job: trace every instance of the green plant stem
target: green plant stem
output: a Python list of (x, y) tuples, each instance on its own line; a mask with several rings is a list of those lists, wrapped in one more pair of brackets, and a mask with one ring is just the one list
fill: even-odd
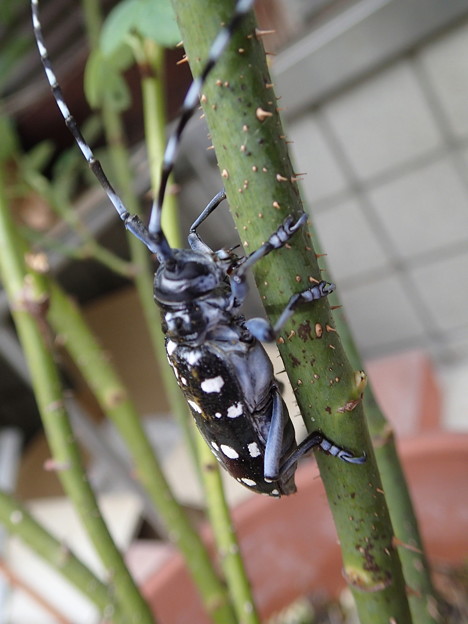
[[(414, 622), (421, 624), (436, 624), (441, 622), (437, 607), (438, 597), (433, 586), (430, 570), (405, 475), (396, 448), (394, 430), (380, 408), (370, 383), (368, 383), (364, 398), (364, 406), (377, 461), (394, 530), (406, 584), (410, 588), (409, 603)], [(358, 368), (364, 367), (349, 327), (341, 314), (337, 314), (337, 324), (347, 353), (354, 365)]]
[[(249, 582), (243, 564), (225, 496), (219, 465), (199, 433), (193, 426), (191, 415), (185, 409), (185, 417), (182, 423), (185, 433), (185, 437), (197, 467), (201, 468), (201, 474), (210, 522), (213, 530), (218, 553), (233, 605), (239, 622), (247, 624), (257, 624), (259, 620), (255, 608)], [(158, 193), (161, 174), (161, 167), (165, 146), (165, 121), (163, 85), (164, 54), (162, 48), (152, 41), (134, 41), (134, 48), (141, 73), (145, 126), (145, 134), (148, 148), (153, 197)], [(169, 194), (165, 199), (162, 224), (166, 237), (172, 247), (180, 248), (182, 244), (176, 204), (174, 196)]]
[[(166, 115), (164, 99), (164, 49), (152, 41), (133, 37), (132, 42), (132, 48), (140, 70), (146, 144), (148, 152), (152, 197), (156, 196), (159, 188), (163, 158), (166, 141)], [(167, 384), (170, 394), (169, 398), (173, 414), (177, 419), (183, 433), (186, 444), (191, 454), (194, 465), (198, 467), (198, 461), (192, 419), (182, 394), (174, 381), (172, 373), (166, 365), (165, 351), (159, 355), (163, 364), (167, 378)], [(165, 201), (162, 217), (162, 225), (169, 244), (175, 248), (183, 247), (178, 217), (178, 206), (174, 195), (168, 194)]]
[(22, 174), (28, 190), (32, 190), (45, 200), (56, 213), (82, 241), (81, 247), (77, 250), (73, 247), (62, 245), (55, 240), (37, 236), (34, 230), (30, 230), (32, 234), (31, 238), (35, 235), (45, 247), (60, 249), (62, 254), (81, 259), (92, 257), (115, 273), (130, 279), (133, 275), (133, 268), (130, 263), (124, 260), (98, 243), (81, 221), (71, 203), (68, 194), (68, 185), (61, 184), (60, 180), (56, 182), (51, 182), (42, 174), (29, 168), (20, 166), (22, 162), (18, 162), (18, 169)]
[[(134, 277), (134, 267), (129, 263), (99, 244), (96, 240), (76, 217), (75, 212), (70, 202), (64, 197), (60, 197), (60, 215), (68, 225), (81, 239), (81, 245), (77, 247), (61, 243), (57, 238), (49, 235), (45, 236), (30, 228), (24, 228), (24, 235), (28, 241), (48, 250), (53, 250), (65, 256), (79, 260), (93, 258), (117, 274), (129, 279)], [(43, 198), (50, 202), (55, 201), (49, 187), (50, 183), (46, 181), (48, 186), (33, 187)]]
[[(362, 384), (347, 360), (333, 322), (327, 301), (323, 300), (310, 306), (302, 306), (280, 334), (280, 351), (308, 430), (320, 429), (337, 442), (359, 454), (365, 449), (369, 458), (364, 465), (349, 465), (317, 452), (317, 459), (342, 548), (345, 576), (355, 598), (362, 624), (378, 624), (391, 621), (408, 624), (411, 620), (399, 558), (392, 544), (393, 532), (361, 404)], [(249, 21), (238, 35), (210, 76), (203, 90), (204, 109), (234, 218), (244, 247), (248, 253), (257, 248), (289, 214), (299, 216), (302, 208), (262, 47), (253, 33), (253, 22)], [(320, 278), (320, 272), (309, 235), (300, 231), (289, 248), (273, 253), (255, 267), (255, 278), (269, 317), (276, 320), (292, 292)], [(195, 75), (200, 71), (200, 59), (207, 58), (207, 48), (222, 24), (227, 22), (234, 8), (231, 0), (199, 0), (189, 3), (173, 0), (189, 61)]]
[(32, 190), (45, 200), (56, 213), (82, 241), (82, 245), (78, 248), (59, 243), (55, 238), (39, 234), (33, 229), (29, 229), (27, 236), (35, 242), (40, 243), (42, 247), (58, 250), (64, 255), (80, 259), (94, 258), (114, 272), (124, 277), (129, 278), (133, 277), (134, 270), (131, 264), (102, 246), (90, 233), (79, 218), (70, 201), (68, 194), (68, 185), (64, 185), (61, 179), (51, 181), (38, 171), (23, 164), (24, 155), (17, 155), (16, 164), (21, 180), (19, 197), (24, 197), (26, 193)]
[(9, 213), (4, 194), (3, 169), (0, 173), (0, 271), (10, 304), (10, 308), (30, 371), (35, 396), (60, 480), (65, 491), (71, 500), (98, 554), (112, 579), (117, 609), (122, 609), (128, 618), (128, 622), (153, 622), (147, 606), (138, 591), (113, 541), (103, 520), (82, 464), (77, 445), (64, 407), (60, 378), (48, 342), (47, 324), (44, 319), (44, 309), (47, 304), (47, 294), (43, 289), (42, 280), (26, 268), (23, 255), (24, 243), (19, 237)]
[(153, 273), (148, 265), (148, 250), (134, 237), (129, 237), (132, 261), (137, 267), (145, 267), (137, 273), (134, 279), (141, 307), (150, 337), (151, 343), (158, 365), (158, 374), (161, 379), (170, 405), (171, 413), (183, 427), (186, 421), (187, 407), (173, 374), (168, 366), (163, 336), (161, 329), (161, 316), (153, 298)]
[[(258, 622), (248, 581), (239, 552), (239, 547), (232, 524), (220, 474), (218, 464), (199, 433), (193, 426), (190, 414), (184, 409), (184, 417), (181, 424), (185, 433), (185, 438), (195, 463), (200, 472), (205, 493), (208, 512), (224, 574), (237, 617), (240, 622)], [(150, 41), (144, 41), (139, 47), (137, 54), (141, 74), (145, 123), (145, 133), (147, 140), (153, 196), (157, 193), (160, 181), (161, 167), (165, 145), (165, 122), (163, 88), (163, 49)], [(165, 201), (162, 223), (163, 228), (170, 245), (179, 249), (182, 245), (174, 195), (168, 195)]]
[(221, 564), (238, 620), (239, 624), (259, 624), (260, 620), (255, 607), (254, 599), (241, 555), (237, 538), (224, 493), (219, 464), (203, 438), (200, 434), (197, 438), (203, 484), (207, 499), (207, 506), (211, 527), (212, 527)]
[[(159, 188), (163, 156), (166, 144), (166, 129), (167, 117), (165, 108), (164, 89), (164, 49), (153, 41), (147, 39), (140, 42), (138, 47), (134, 46), (141, 77), (146, 144), (148, 151), (152, 194), (154, 198)], [(164, 210), (162, 216), (162, 226), (169, 244), (175, 248), (183, 248), (183, 243), (180, 230), (178, 208), (175, 195), (170, 192), (171, 184), (171, 179), (168, 185), (168, 191), (164, 203)]]
[(29, 512), (21, 503), (8, 493), (0, 490), (0, 522), (9, 533), (16, 536), (36, 554), (52, 566), (91, 601), (99, 610), (103, 617), (112, 616), (116, 624), (124, 624), (124, 620), (121, 614), (113, 612), (113, 598), (109, 588), (95, 576), (93, 572), (62, 542), (58, 540), (45, 529)]
[[(160, 313), (153, 301), (153, 272), (148, 251), (142, 243), (130, 234), (128, 240), (132, 264), (136, 267), (134, 280), (141, 307), (146, 323), (152, 347), (159, 366), (158, 374), (162, 379), (173, 415), (177, 418), (178, 422), (183, 423), (186, 419), (187, 408), (173, 375), (166, 362), (166, 356), (161, 326)], [(125, 143), (124, 132), (120, 115), (105, 102), (101, 114), (115, 179), (119, 181), (119, 191), (125, 205), (130, 213), (139, 214), (139, 205), (133, 190), (132, 174), (129, 155)], [(84, 5), (84, 10), (86, 29), (89, 34), (90, 46), (94, 50), (98, 44), (98, 35), (100, 31), (101, 21), (97, 0), (85, 0)]]
[(56, 206), (60, 203), (60, 215), (69, 226), (81, 239), (81, 245), (75, 253), (79, 259), (84, 259), (93, 258), (113, 272), (128, 279), (133, 278), (135, 270), (132, 264), (121, 258), (101, 245), (99, 243), (76, 216), (76, 212), (71, 203), (67, 198), (60, 194), (57, 200), (54, 197)]
[[(170, 528), (171, 535), (183, 554), (199, 590), (207, 611), (216, 622), (228, 623), (234, 622), (235, 618), (226, 589), (217, 576), (213, 568), (208, 554), (203, 544), (172, 495), (163, 478), (162, 473), (159, 469), (158, 480), (160, 486), (157, 498), (165, 506), (157, 505), (164, 518), (166, 527)], [(160, 326), (161, 322), (160, 314), (153, 302), (153, 274), (149, 267), (148, 253), (145, 247), (133, 236), (128, 236), (132, 262), (138, 269), (135, 278), (135, 283), (155, 354), (160, 365), (160, 373), (166, 390), (173, 414), (182, 422), (186, 421), (187, 407), (173, 376), (166, 363), (166, 356), (163, 338)], [(101, 111), (115, 177), (119, 180), (119, 187), (123, 201), (131, 213), (138, 213), (138, 206), (132, 188), (131, 171), (120, 116), (106, 104)], [(100, 26), (96, 0), (87, 0), (85, 6), (85, 19), (92, 49), (97, 45), (98, 21)], [(148, 487), (148, 480), (155, 476), (150, 471), (143, 475), (144, 483)], [(151, 143), (155, 149), (151, 154), (151, 160), (156, 159), (156, 143)], [(156, 488), (152, 487), (148, 492), (156, 500)], [(152, 459), (154, 470), (157, 463), (153, 454)], [(163, 99), (158, 94), (159, 109)], [(159, 124), (161, 119), (161, 112), (156, 116)], [(130, 447), (132, 438), (127, 438)], [(140, 444), (143, 445), (143, 439), (139, 439)], [(157, 126), (151, 130), (158, 131)]]

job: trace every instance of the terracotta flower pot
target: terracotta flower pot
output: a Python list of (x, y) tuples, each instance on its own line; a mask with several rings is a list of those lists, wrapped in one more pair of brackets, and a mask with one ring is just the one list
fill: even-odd
[[(341, 558), (333, 523), (316, 465), (306, 461), (297, 473), (298, 494), (278, 500), (256, 495), (234, 510), (234, 518), (261, 617), (266, 618), (300, 597), (313, 591), (335, 596), (345, 584), (341, 574)], [(439, 433), (403, 440), (400, 445), (401, 454), (429, 556), (449, 562), (460, 562), (468, 555), (468, 500), (467, 496), (468, 454), (468, 435)], [(209, 624), (196, 591), (180, 555), (175, 554), (161, 570), (146, 583), (143, 589), (161, 624)]]

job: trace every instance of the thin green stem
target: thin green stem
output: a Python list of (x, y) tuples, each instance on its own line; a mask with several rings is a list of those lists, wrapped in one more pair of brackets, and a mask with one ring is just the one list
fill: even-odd
[[(199, 432), (194, 429), (193, 422), (187, 420), (188, 412), (184, 410), (182, 425), (186, 433), (186, 439), (195, 462), (201, 473), (209, 518), (214, 534), (218, 553), (231, 598), (238, 620), (246, 624), (257, 624), (259, 620), (255, 610), (249, 583), (240, 553), (236, 535), (231, 520), (218, 464)], [(142, 87), (145, 123), (145, 134), (147, 138), (153, 197), (158, 192), (165, 142), (165, 122), (163, 88), (163, 50), (153, 42), (136, 40), (133, 47), (138, 61), (142, 78)], [(182, 244), (174, 195), (169, 195), (165, 201), (162, 224), (166, 236), (171, 246), (180, 248)]]
[[(64, 299), (56, 288), (52, 298), (51, 321), (62, 335), (68, 335), (67, 347), (78, 365), (101, 401), (107, 401), (107, 412), (113, 411), (113, 418), (127, 442), (136, 466), (143, 468), (139, 474), (151, 498), (158, 506), (172, 537), (184, 555), (208, 612), (215, 622), (229, 623), (236, 622), (226, 590), (214, 571), (208, 554), (200, 538), (173, 497), (141, 428), (136, 413), (131, 413), (127, 420), (128, 409), (116, 414), (115, 410), (128, 406), (126, 394), (121, 392), (121, 385), (115, 377), (111, 368), (102, 366), (102, 358), (96, 357), (96, 368), (91, 365), (94, 353), (92, 344), (83, 345), (86, 330), (76, 314), (70, 323), (73, 311), (70, 307), (68, 317), (63, 314)], [(121, 196), (130, 213), (138, 213), (138, 205), (133, 192), (131, 170), (123, 136), (123, 131), (120, 116), (106, 103), (101, 112), (115, 177), (119, 182)], [(160, 316), (152, 299), (153, 277), (149, 267), (148, 253), (144, 246), (132, 236), (129, 240), (132, 263), (137, 269), (135, 281), (152, 343), (160, 361), (165, 361), (165, 352), (160, 325)], [(88, 0), (85, 4), (85, 21), (91, 37), (91, 47), (97, 46), (97, 26), (101, 24), (96, 0)], [(161, 375), (167, 385), (171, 400), (187, 409), (171, 373), (165, 365), (161, 367)], [(108, 383), (99, 387), (97, 380), (103, 378), (103, 373)], [(96, 375), (89, 374), (92, 369)], [(55, 307), (57, 314), (52, 314)]]
[(134, 274), (134, 268), (132, 264), (121, 258), (98, 243), (96, 239), (88, 230), (78, 218), (71, 202), (61, 194), (58, 198), (53, 198), (55, 201), (55, 205), (60, 204), (60, 214), (64, 220), (74, 232), (78, 235), (81, 240), (81, 244), (76, 253), (80, 259), (92, 258), (99, 262), (113, 272), (127, 278), (132, 278)]
[(201, 436), (197, 436), (199, 457), (202, 468), (202, 477), (210, 522), (213, 531), (222, 569), (227, 582), (228, 588), (239, 624), (259, 624), (259, 619), (250, 585), (244, 565), (234, 527), (224, 493), (219, 464), (204, 440)]
[[(4, 194), (3, 179), (0, 179), (0, 270), (10, 304), (10, 308), (30, 371), (34, 392), (47, 437), (63, 488), (71, 500), (93, 544), (112, 580), (116, 609), (122, 609), (128, 618), (128, 622), (153, 622), (152, 617), (124, 563), (122, 556), (116, 547), (103, 520), (85, 472), (74, 436), (64, 406), (60, 377), (52, 355), (48, 329), (44, 314), (48, 299), (47, 292), (43, 290), (43, 280), (26, 268), (23, 255), (24, 243), (20, 238), (9, 213)], [(1, 170), (0, 178), (5, 174)]]
[[(114, 273), (131, 280), (134, 276), (135, 270), (131, 263), (124, 260), (99, 244), (89, 234), (84, 238), (84, 242), (78, 247), (74, 245), (63, 244), (56, 238), (49, 235), (45, 236), (29, 228), (22, 228), (22, 234), (29, 243), (47, 251), (55, 251), (66, 257), (78, 260), (94, 259), (102, 264)], [(80, 234), (78, 228), (75, 233)]]
[(90, 47), (93, 50), (99, 46), (99, 40), (102, 24), (102, 14), (100, 4), (95, 0), (82, 0), (83, 11), (85, 20), (85, 25)]
[(0, 522), (10, 534), (15, 535), (36, 554), (53, 567), (90, 600), (97, 607), (104, 618), (112, 616), (116, 624), (124, 624), (124, 620), (121, 614), (114, 612), (113, 599), (110, 589), (102, 582), (94, 574), (64, 543), (58, 540), (45, 529), (29, 512), (21, 503), (8, 493), (0, 490)]
[(62, 244), (52, 237), (37, 234), (35, 230), (29, 229), (27, 234), (28, 238), (46, 248), (58, 250), (64, 255), (80, 259), (87, 258), (94, 258), (114, 272), (124, 277), (131, 278), (134, 272), (132, 265), (104, 247), (100, 245), (78, 217), (69, 199), (68, 194), (59, 182), (52, 183), (43, 175), (36, 171), (31, 171), (25, 167), (21, 168), (21, 163), (18, 163), (18, 169), (22, 172), (27, 188), (32, 190), (45, 200), (56, 213), (82, 241), (81, 247)]
[[(140, 70), (146, 143), (148, 151), (152, 196), (156, 196), (159, 186), (165, 145), (166, 125), (166, 115), (164, 101), (164, 49), (153, 41), (141, 39), (135, 36), (132, 40), (132, 48)], [(191, 417), (184, 399), (165, 361), (165, 352), (160, 354), (158, 342), (158, 356), (164, 368), (165, 386), (168, 390), (172, 412), (176, 418), (183, 433), (185, 441), (193, 459), (194, 465), (198, 467), (198, 462)], [(178, 208), (175, 196), (170, 194), (166, 198), (162, 219), (162, 225), (169, 244), (173, 247), (180, 248), (182, 244), (178, 215)]]
[[(309, 430), (320, 429), (328, 436), (357, 454), (365, 450), (369, 456), (365, 464), (352, 466), (318, 452), (317, 459), (330, 504), (342, 549), (345, 575), (355, 598), (362, 624), (396, 621), (408, 624), (411, 620), (400, 562), (392, 543), (393, 531), (367, 429), (361, 402), (362, 385), (344, 354), (327, 301), (323, 300), (300, 308), (281, 333), (280, 351), (300, 409)], [(234, 218), (247, 252), (259, 247), (288, 215), (299, 216), (303, 210), (289, 157), (262, 45), (255, 36), (253, 21), (249, 20), (236, 36), (209, 78), (203, 90), (204, 109)], [(254, 274), (269, 317), (275, 321), (292, 293), (319, 279), (321, 275), (309, 236), (304, 231), (296, 234), (290, 248), (273, 253), (255, 267)], [(188, 57), (195, 75), (200, 71), (200, 59), (207, 59), (208, 44), (232, 14), (234, 3), (230, 0), (199, 0), (187, 3), (182, 0), (173, 0)]]
[(133, 278), (135, 271), (132, 264), (122, 259), (112, 252), (98, 244), (95, 239), (88, 234), (82, 234), (83, 243), (78, 251), (78, 255), (79, 259), (94, 259), (113, 272), (125, 278)]
[[(166, 129), (167, 117), (165, 108), (164, 89), (164, 49), (153, 41), (146, 39), (136, 41), (133, 47), (140, 71), (142, 91), (146, 143), (148, 151), (152, 196), (156, 196), (160, 182), (163, 157), (166, 144)], [(183, 245), (180, 228), (177, 202), (175, 195), (170, 192), (172, 180), (170, 179), (168, 187), (169, 191), (165, 199), (162, 217), (162, 226), (169, 244), (175, 248), (181, 248)]]
[[(159, 365), (159, 374), (164, 385), (172, 412), (180, 422), (184, 422), (187, 408), (173, 375), (166, 363), (166, 357), (163, 336), (161, 330), (160, 314), (153, 301), (153, 273), (148, 252), (144, 245), (133, 236), (129, 234), (128, 239), (132, 264), (135, 268), (134, 280), (141, 307), (146, 323), (152, 347)], [(100, 112), (102, 118), (114, 176), (119, 182), (119, 190), (124, 203), (130, 213), (137, 214), (141, 211), (134, 193), (129, 154), (125, 144), (124, 131), (120, 115), (105, 102)], [(84, 4), (86, 29), (90, 34), (90, 45), (93, 50), (98, 44), (97, 32), (100, 28), (101, 22), (96, 0), (87, 0)]]

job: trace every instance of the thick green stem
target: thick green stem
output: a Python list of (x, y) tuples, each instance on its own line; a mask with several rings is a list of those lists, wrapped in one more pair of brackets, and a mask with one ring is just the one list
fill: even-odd
[(47, 293), (43, 291), (41, 280), (26, 268), (23, 255), (24, 243), (19, 237), (8, 210), (4, 193), (3, 179), (0, 179), (0, 271), (9, 300), (12, 314), (30, 371), (34, 392), (48, 440), (63, 488), (71, 500), (95, 548), (112, 579), (117, 609), (122, 609), (128, 618), (128, 622), (153, 622), (152, 617), (124, 563), (123, 558), (114, 543), (102, 518), (84, 469), (75, 439), (64, 406), (60, 377), (54, 361), (49, 342), (50, 337), (44, 315), (47, 304)]
[[(385, 493), (396, 538), (406, 584), (410, 588), (409, 602), (413, 620), (419, 624), (436, 624), (441, 621), (437, 608), (438, 598), (433, 586), (429, 566), (421, 537), (417, 520), (403, 469), (397, 452), (393, 429), (378, 405), (370, 383), (366, 389), (364, 400), (365, 412)], [(337, 314), (337, 323), (341, 338), (347, 353), (356, 369), (364, 367), (349, 327), (342, 315)]]
[(16, 536), (35, 553), (52, 566), (72, 584), (93, 602), (105, 619), (110, 615), (117, 624), (123, 624), (124, 620), (121, 614), (113, 612), (113, 599), (109, 588), (97, 578), (91, 570), (63, 543), (50, 534), (28, 511), (21, 503), (6, 492), (0, 491), (0, 522), (9, 533)]
[[(309, 430), (318, 429), (358, 455), (365, 449), (369, 457), (365, 465), (349, 465), (318, 452), (317, 458), (342, 547), (345, 575), (356, 599), (362, 624), (395, 622), (408, 624), (411, 620), (399, 558), (392, 544), (393, 532), (363, 413), (361, 401), (362, 385), (346, 358), (326, 301), (321, 301), (309, 306), (302, 306), (284, 329), (280, 338), (280, 350), (300, 408)], [(254, 34), (254, 23), (250, 20), (229, 46), (230, 50), (212, 72), (203, 91), (204, 109), (234, 218), (247, 253), (257, 248), (288, 215), (298, 216), (302, 210), (262, 46)], [(308, 233), (299, 232), (290, 247), (272, 254), (255, 267), (255, 277), (268, 314), (273, 321), (277, 318), (291, 294), (320, 278), (320, 272)], [(197, 74), (200, 69), (200, 59), (206, 58), (208, 45), (233, 11), (232, 0), (199, 0), (189, 3), (173, 0), (192, 70)]]

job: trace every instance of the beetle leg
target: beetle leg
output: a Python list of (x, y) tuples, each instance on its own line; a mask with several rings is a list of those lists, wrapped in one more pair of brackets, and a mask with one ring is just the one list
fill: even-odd
[(217, 193), (204, 209), (192, 225), (189, 232), (188, 241), (191, 248), (196, 251), (200, 251), (206, 253), (211, 253), (212, 251), (206, 243), (201, 239), (196, 230), (221, 203), (226, 197), (225, 189), (223, 189)]
[(279, 476), (288, 472), (294, 464), (309, 453), (314, 447), (319, 447), (326, 453), (339, 458), (348, 463), (361, 464), (366, 461), (366, 457), (365, 453), (361, 456), (356, 457), (350, 452), (338, 446), (319, 432), (316, 431), (309, 434), (296, 448), (289, 456), (280, 467)]
[(233, 273), (231, 277), (231, 285), (233, 296), (238, 301), (243, 301), (247, 293), (246, 273), (251, 266), (263, 258), (271, 252), (284, 246), (296, 232), (307, 220), (307, 216), (304, 212), (295, 222), (292, 216), (288, 216), (266, 242), (261, 245), (258, 249), (249, 254), (238, 268)]
[(284, 451), (283, 450), (284, 431), (289, 420), (289, 416), (285, 409), (283, 400), (277, 388), (274, 389), (270, 425), (268, 432), (265, 449), (264, 466), (264, 477), (266, 481), (277, 481), (280, 473), (280, 461)]
[(288, 303), (274, 326), (269, 323), (266, 319), (260, 318), (252, 318), (245, 322), (245, 325), (254, 336), (259, 340), (263, 342), (273, 342), (276, 338), (279, 332), (288, 319), (291, 317), (298, 305), (312, 302), (328, 295), (335, 289), (335, 285), (322, 281), (317, 284), (315, 284), (308, 289), (292, 295)]
[(273, 327), (274, 338), (279, 332), (298, 306), (304, 303), (310, 303), (319, 299), (327, 296), (335, 290), (335, 285), (325, 281), (320, 281), (320, 282), (303, 291), (292, 295), (278, 320)]

